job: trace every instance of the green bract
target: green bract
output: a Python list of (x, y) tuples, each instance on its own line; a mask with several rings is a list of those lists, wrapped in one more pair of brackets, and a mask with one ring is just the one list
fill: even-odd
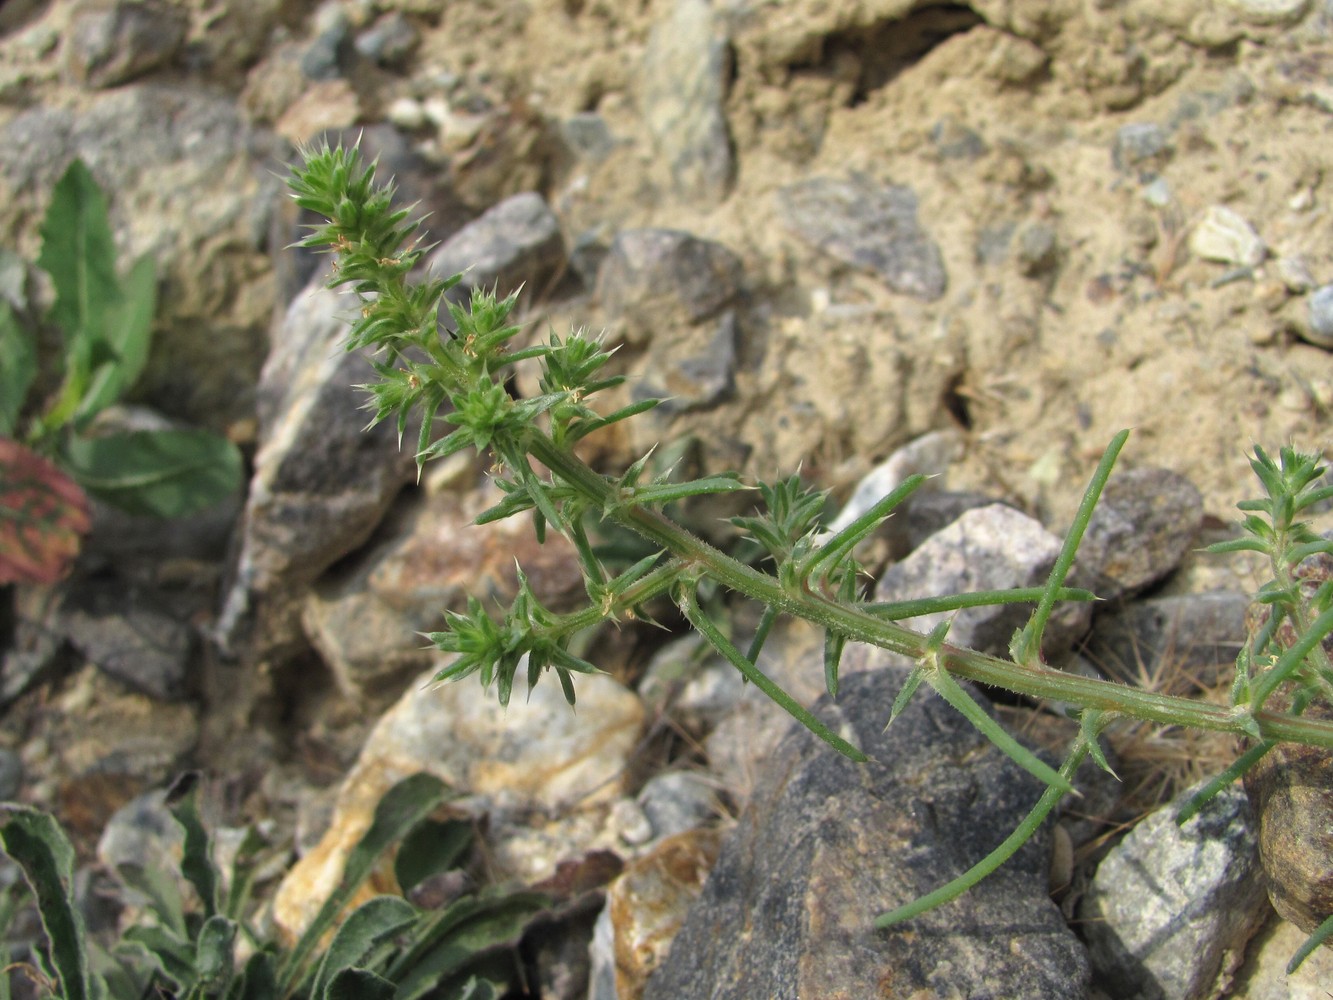
[[(518, 668), (527, 661), (529, 685), (553, 667), (572, 702), (572, 674), (594, 668), (567, 652), (571, 637), (667, 593), (713, 649), (815, 734), (854, 761), (866, 758), (763, 674), (756, 661), (768, 632), (781, 615), (801, 618), (825, 631), (825, 687), (836, 695), (842, 650), (848, 641), (869, 643), (913, 658), (918, 667), (886, 716), (890, 721), (925, 684), (1047, 787), (1025, 822), (989, 856), (949, 886), (879, 920), (886, 927), (955, 897), (1014, 853), (1070, 789), (1073, 773), (1087, 755), (1106, 765), (1097, 739), (1119, 717), (1234, 733), (1271, 745), (1284, 740), (1333, 749), (1333, 723), (1301, 717), (1304, 706), (1333, 692), (1333, 676), (1320, 643), (1333, 629), (1333, 585), (1307, 596), (1290, 573), (1299, 559), (1330, 547), (1290, 518), (1333, 492), (1313, 485), (1322, 472), (1314, 458), (1284, 450), (1280, 467), (1258, 451), (1255, 465), (1269, 498), (1247, 506), (1249, 539), (1233, 544), (1272, 555), (1275, 582), (1261, 594), (1301, 637), (1290, 649), (1277, 647), (1275, 623), (1247, 650), (1233, 708), (1220, 707), (1054, 671), (1040, 660), (1041, 638), (1056, 600), (1092, 600), (1092, 594), (1063, 586), (1081, 539), (1128, 432), (1117, 435), (1105, 452), (1045, 586), (884, 604), (863, 599), (853, 552), (923, 481), (914, 476), (842, 530), (827, 536), (818, 530), (824, 496), (805, 490), (796, 477), (759, 487), (760, 512), (732, 520), (769, 558), (763, 570), (723, 553), (665, 516), (664, 505), (689, 496), (746, 489), (735, 475), (715, 475), (685, 483), (643, 482), (647, 456), (615, 478), (586, 465), (571, 448), (583, 435), (649, 409), (650, 400), (599, 417), (588, 401), (620, 380), (598, 375), (609, 355), (580, 333), (509, 353), (513, 299), (474, 292), (469, 309), (449, 304), (452, 329), (441, 330), (437, 313), (445, 291), (459, 278), (407, 280), (422, 251), (402, 211), (391, 208), (392, 188), (378, 186), (356, 149), (308, 149), (289, 181), (299, 203), (327, 219), (303, 244), (337, 254), (331, 284), (352, 284), (365, 306), (347, 345), (377, 350), (379, 382), (368, 386), (377, 421), (397, 413), (400, 431), (415, 406), (423, 413), (418, 463), (469, 447), (489, 450), (505, 497), (478, 520), (487, 521), (530, 510), (540, 539), (549, 526), (570, 540), (582, 565), (589, 604), (562, 616), (540, 608), (524, 582), (512, 609), (496, 622), (474, 599), (466, 615), (450, 615), (449, 630), (429, 636), (439, 649), (458, 654), (441, 679), (476, 673), (507, 703)], [(961, 678), (1076, 707), (1080, 730), (1062, 766), (1053, 770), (1006, 734), (957, 680)], [(897, 623), (901, 619), (973, 606), (1034, 602), (1032, 619), (1013, 638), (1007, 660), (947, 643), (947, 623), (926, 636)], [(744, 653), (704, 610), (700, 589), (723, 589), (762, 607), (759, 624)], [(640, 534), (654, 552), (617, 576), (601, 563), (588, 540), (590, 523), (597, 520)], [(506, 388), (515, 362), (538, 361), (540, 396), (515, 401)], [(1271, 711), (1265, 702), (1283, 684), (1297, 688), (1292, 711)], [(455, 430), (436, 441), (435, 416), (448, 401)]]

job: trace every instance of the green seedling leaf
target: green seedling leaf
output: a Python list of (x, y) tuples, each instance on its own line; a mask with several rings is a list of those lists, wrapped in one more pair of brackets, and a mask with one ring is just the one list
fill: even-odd
[(1333, 937), (1333, 915), (1329, 915), (1301, 946), (1293, 956), (1286, 968), (1287, 975), (1293, 975), (1315, 949)]
[(1065, 793), (1060, 786), (1067, 786), (1089, 749), (1086, 743), (1078, 741), (1060, 771), (1060, 784), (1049, 784), (1030, 813), (1002, 844), (965, 873), (940, 888), (901, 907), (883, 914), (874, 921), (878, 929), (887, 929), (957, 898), (995, 871), (1019, 850), (1036, 832)]
[(469, 820), (453, 819), (440, 822), (424, 819), (403, 839), (395, 858), (395, 877), (402, 890), (406, 892), (432, 877), (454, 869), (466, 858), (474, 839), (474, 826)]
[(1118, 776), (1108, 763), (1100, 743), (1099, 737), (1107, 722), (1106, 715), (1103, 711), (1096, 709), (1086, 709), (1079, 714), (1080, 738), (1087, 746), (1088, 750), (1094, 761), (1104, 772), (1119, 780)]
[(109, 304), (105, 312), (105, 327), (102, 333), (108, 357), (100, 362), (92, 372), (86, 391), (74, 415), (75, 427), (83, 427), (99, 412), (123, 397), (138, 379), (148, 359), (154, 317), (157, 303), (157, 279), (154, 261), (146, 256), (138, 260), (125, 279), (119, 300)]
[(17, 582), (53, 584), (66, 574), (79, 550), (82, 538), (92, 527), (89, 500), (78, 485), (48, 460), (10, 439), (0, 438), (0, 585)]
[(1277, 741), (1263, 741), (1252, 746), (1223, 771), (1211, 779), (1190, 798), (1177, 812), (1175, 819), (1176, 825), (1183, 825), (1196, 815), (1206, 803), (1216, 796), (1221, 790), (1231, 785), (1277, 745)]
[(645, 505), (654, 505), (671, 503), (687, 497), (741, 491), (753, 488), (741, 482), (733, 475), (720, 475), (678, 484), (657, 484), (636, 488), (633, 493), (633, 502)]
[[(945, 613), (972, 607), (990, 607), (1011, 603), (1033, 603), (1040, 600), (1045, 592), (1046, 587), (1032, 587), (970, 592), (956, 595), (889, 602), (876, 602), (863, 605), (864, 609), (878, 617), (893, 621), (930, 614)], [(1068, 601), (1092, 601), (1097, 599), (1091, 592), (1078, 588), (1059, 588), (1056, 599)]]
[(50, 949), (50, 960), (64, 1000), (95, 1000), (96, 995), (89, 972), (85, 928), (73, 896), (73, 847), (54, 818), (31, 807), (4, 802), (0, 807), (0, 841), (5, 851), (20, 867), (33, 892)]
[(694, 594), (690, 591), (682, 605), (686, 617), (699, 633), (749, 681), (819, 738), (853, 761), (864, 762), (870, 759), (864, 752), (835, 733), (742, 655), (701, 610)]
[(360, 886), (370, 874), (383, 853), (409, 833), (416, 824), (425, 818), (449, 796), (449, 789), (440, 779), (424, 772), (407, 777), (388, 790), (378, 804), (371, 826), (349, 853), (342, 878), (285, 960), (279, 972), (279, 980), (285, 990), (290, 987), (315, 948)]
[(361, 905), (347, 917), (334, 936), (320, 963), (310, 995), (317, 1000), (330, 1000), (329, 986), (339, 973), (375, 963), (373, 959), (386, 942), (417, 919), (417, 910), (403, 899), (392, 896), (378, 896)]
[(936, 692), (973, 724), (984, 736), (1022, 768), (1047, 785), (1056, 788), (1061, 794), (1073, 792), (1070, 782), (1015, 739), (960, 686), (945, 669), (927, 669), (926, 680)]
[(242, 462), (238, 449), (226, 439), (201, 429), (122, 432), (99, 437), (73, 438), (67, 445), (64, 457), (75, 480), (91, 494), (130, 513), (162, 517), (175, 517), (197, 512), (236, 493), (241, 483)]
[(350, 968), (342, 970), (334, 976), (323, 995), (322, 1000), (393, 1000), (397, 994), (397, 988), (394, 983), (366, 969), (356, 968)]
[(121, 288), (116, 272), (116, 254), (104, 195), (84, 162), (75, 158), (56, 185), (41, 229), (43, 244), (37, 263), (51, 275), (56, 294), (50, 317), (65, 336), (67, 366), (72, 369), (80, 386), (85, 385), (104, 342), (106, 314), (121, 301)]
[(197, 803), (197, 794), (200, 778), (199, 772), (190, 770), (175, 780), (166, 795), (166, 805), (183, 829), (185, 837), (181, 868), (182, 873), (194, 888), (203, 905), (205, 918), (213, 917), (219, 906), (219, 876), (211, 858), (209, 838), (200, 818)]
[(1036, 664), (1041, 661), (1040, 648), (1045, 628), (1067, 575), (1072, 567), (1085, 532), (1118, 456), (1129, 436), (1129, 430), (1122, 430), (1109, 443), (1087, 488), (1050, 574), (1042, 597), (1027, 624), (1011, 643), (1010, 654), (1016, 663)]
[(861, 541), (869, 535), (902, 503), (921, 487), (928, 480), (925, 475), (917, 474), (908, 478), (864, 513), (828, 539), (804, 561), (801, 567), (802, 576), (808, 579), (816, 578), (841, 561)]
[(922, 663), (917, 663), (914, 667), (895, 699), (891, 709), (890, 717), (885, 727), (886, 730), (907, 706), (922, 682), (925, 678), (926, 668)]
[(7, 302), (0, 301), (0, 438), (15, 435), (24, 400), (37, 372), (37, 360), (34, 339), (22, 326)]

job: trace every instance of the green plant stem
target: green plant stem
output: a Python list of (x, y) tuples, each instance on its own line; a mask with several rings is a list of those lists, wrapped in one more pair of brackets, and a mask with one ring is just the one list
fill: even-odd
[[(655, 510), (623, 502), (612, 483), (535, 428), (528, 428), (525, 443), (531, 456), (617, 522), (645, 537), (697, 571), (750, 598), (845, 636), (916, 659), (926, 652), (926, 637), (908, 628), (808, 590), (787, 591), (776, 578), (737, 561), (682, 528)], [(1147, 721), (1243, 735), (1247, 733), (1242, 712), (1062, 672), (1035, 663), (1021, 664), (946, 644), (941, 648), (939, 662), (954, 675), (1042, 700), (1061, 701)], [(1333, 748), (1333, 722), (1292, 717), (1260, 710), (1252, 715), (1263, 738)]]
[[(955, 899), (974, 886), (1010, 859), (1034, 834), (1065, 793), (1061, 787), (1053, 785), (1047, 788), (1022, 823), (992, 852), (966, 872), (938, 889), (903, 906), (880, 915), (875, 921), (875, 926), (880, 929), (891, 927)], [(1070, 781), (1090, 749), (1089, 743), (1080, 740), (1059, 772), (1066, 783)]]

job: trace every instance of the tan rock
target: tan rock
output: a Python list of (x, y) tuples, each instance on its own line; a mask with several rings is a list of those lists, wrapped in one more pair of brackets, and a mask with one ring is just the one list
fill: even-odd
[[(559, 860), (615, 841), (603, 814), (620, 791), (620, 778), (640, 735), (644, 714), (639, 698), (605, 675), (577, 678), (579, 714), (569, 709), (554, 678), (544, 678), (525, 700), (519, 692), (506, 710), (490, 694), (478, 691), (473, 680), (437, 687), (426, 674), (375, 724), (357, 764), (342, 786), (328, 832), (314, 849), (295, 865), (274, 896), (273, 919), (283, 934), (294, 939), (310, 921), (339, 878), (348, 853), (367, 828), (380, 797), (397, 781), (420, 770), (435, 774), (465, 796), (461, 807), (477, 814), (490, 813), (488, 852), (497, 879), (520, 878), (531, 881), (550, 875)], [(368, 886), (366, 892), (393, 889), (388, 873)], [(523, 850), (506, 850), (510, 841), (522, 842)]]

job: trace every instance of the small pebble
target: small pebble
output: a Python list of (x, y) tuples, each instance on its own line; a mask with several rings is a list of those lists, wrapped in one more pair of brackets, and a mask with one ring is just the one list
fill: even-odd
[(1276, 266), (1277, 273), (1288, 291), (1297, 294), (1308, 292), (1316, 285), (1305, 257), (1299, 254), (1280, 257), (1277, 261)]
[(650, 840), (653, 835), (652, 824), (638, 803), (630, 799), (620, 799), (612, 806), (610, 820), (611, 825), (619, 838), (631, 846), (639, 846)]
[(421, 102), (411, 97), (402, 97), (392, 101), (387, 110), (387, 118), (393, 125), (405, 130), (415, 130), (426, 124), (427, 118), (426, 112)]
[(1153, 122), (1129, 123), (1118, 129), (1112, 147), (1112, 163), (1117, 169), (1126, 170), (1137, 166), (1147, 161), (1166, 157), (1170, 152), (1170, 139), (1167, 130), (1160, 124)]
[(1303, 17), (1309, 5), (1309, 0), (1225, 0), (1225, 6), (1230, 7), (1244, 20), (1252, 24), (1266, 25), (1277, 24), (1289, 24)]
[(1289, 199), (1288, 204), (1289, 208), (1295, 212), (1303, 212), (1308, 210), (1313, 206), (1314, 200), (1313, 193), (1309, 188), (1304, 188), (1297, 192)]
[(1333, 284), (1326, 284), (1317, 289), (1310, 295), (1308, 303), (1309, 315), (1308, 329), (1301, 329), (1301, 336), (1309, 342), (1321, 347), (1333, 349)]
[(1166, 208), (1172, 201), (1172, 191), (1169, 183), (1162, 176), (1157, 176), (1144, 186), (1141, 193), (1145, 202), (1156, 208)]
[(1267, 251), (1265, 244), (1251, 225), (1234, 211), (1219, 205), (1210, 207), (1191, 235), (1190, 250), (1202, 259), (1245, 267), (1255, 267), (1263, 261)]

